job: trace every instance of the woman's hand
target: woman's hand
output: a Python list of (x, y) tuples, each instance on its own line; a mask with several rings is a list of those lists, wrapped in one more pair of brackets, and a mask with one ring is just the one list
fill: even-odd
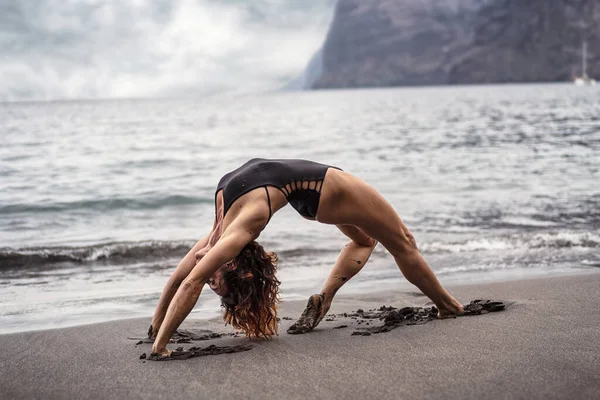
[(148, 330), (148, 338), (155, 340), (162, 325), (168, 308), (181, 283), (185, 280), (198, 262), (196, 254), (204, 251), (204, 255), (208, 250), (204, 250), (207, 246), (209, 234), (198, 241), (188, 252), (178, 265), (167, 282), (162, 292), (157, 306), (153, 315), (151, 329)]
[(195, 266), (178, 288), (169, 305), (164, 318), (156, 336), (153, 348), (153, 352), (162, 353), (168, 353), (166, 346), (173, 334), (187, 316), (191, 312), (199, 297), (203, 287), (220, 267), (235, 258), (247, 243), (254, 239), (249, 229), (237, 229), (229, 234), (220, 238), (216, 245), (209, 250)]
[(151, 324), (148, 330), (147, 336), (148, 334), (148, 339), (155, 339), (158, 332), (158, 328), (156, 328)]

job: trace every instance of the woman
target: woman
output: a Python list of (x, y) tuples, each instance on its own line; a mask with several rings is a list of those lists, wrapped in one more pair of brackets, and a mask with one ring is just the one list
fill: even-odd
[(268, 337), (278, 333), (276, 312), (279, 282), (275, 276), (277, 259), (274, 253), (268, 253), (255, 241), (275, 213), (289, 203), (305, 218), (336, 226), (351, 240), (341, 251), (320, 295), (311, 296), (306, 310), (296, 324), (290, 328), (290, 333), (302, 333), (313, 329), (327, 313), (336, 292), (351, 278), (363, 268), (377, 243), (381, 243), (392, 255), (404, 276), (436, 304), (441, 318), (462, 313), (462, 307), (442, 286), (418, 250), (414, 238), (390, 204), (373, 188), (361, 180), (335, 167), (304, 160), (286, 160), (252, 159), (237, 169), (226, 174), (219, 182), (215, 196), (216, 218), (211, 232), (197, 243), (182, 260), (165, 286), (156, 309), (149, 334), (155, 338), (153, 354), (170, 355), (166, 346), (172, 335), (193, 308), (203, 287), (207, 283), (222, 299), (225, 321), (242, 330), (250, 337)]

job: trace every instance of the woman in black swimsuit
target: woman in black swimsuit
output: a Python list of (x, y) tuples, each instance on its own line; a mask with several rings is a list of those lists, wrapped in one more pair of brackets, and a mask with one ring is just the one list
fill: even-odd
[(289, 329), (288, 333), (302, 333), (312, 330), (326, 314), (338, 289), (363, 268), (377, 243), (381, 243), (391, 253), (404, 276), (434, 302), (439, 310), (438, 317), (443, 318), (463, 312), (462, 307), (442, 286), (418, 250), (413, 236), (392, 207), (377, 191), (360, 179), (335, 167), (304, 160), (285, 160), (252, 159), (237, 169), (226, 174), (219, 182), (215, 197), (216, 216), (212, 231), (197, 243), (182, 260), (165, 286), (154, 314), (149, 334), (155, 338), (153, 353), (169, 355), (166, 345), (173, 333), (193, 308), (203, 287), (207, 283), (222, 299), (225, 321), (252, 337), (269, 337), (277, 333), (276, 309), (279, 282), (275, 276), (277, 256), (267, 252), (255, 241), (276, 212), (289, 203), (305, 218), (336, 226), (351, 240), (342, 250), (320, 294), (311, 296), (305, 311), (297, 323)]

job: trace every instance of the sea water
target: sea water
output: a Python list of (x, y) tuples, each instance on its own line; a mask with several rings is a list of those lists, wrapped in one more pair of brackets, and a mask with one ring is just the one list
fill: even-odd
[[(183, 99), (0, 103), (0, 333), (50, 328), (131, 317), (151, 316), (164, 283), (183, 255), (211, 228), (214, 217), (214, 193), (219, 177), (253, 157), (278, 158), (303, 158), (335, 165), (369, 182), (388, 199), (415, 235), (420, 249), (443, 283), (495, 281), (578, 272), (600, 267), (600, 89), (559, 84), (410, 88), (342, 91), (293, 92)], [(284, 300), (302, 299), (319, 291), (347, 239), (335, 228), (302, 219), (290, 206), (277, 213), (258, 241), (280, 255), (279, 276)], [(364, 269), (339, 292), (350, 294), (387, 290), (412, 290), (390, 256), (380, 244)], [(205, 289), (193, 314), (207, 318), (219, 314), (219, 298)]]

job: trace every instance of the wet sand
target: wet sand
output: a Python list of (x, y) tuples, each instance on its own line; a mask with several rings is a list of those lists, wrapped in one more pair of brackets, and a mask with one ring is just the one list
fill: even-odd
[[(191, 338), (169, 348), (193, 348), (204, 355), (165, 363), (140, 358), (143, 353), (150, 354), (151, 344), (128, 338), (143, 338), (151, 319), (134, 319), (62, 329), (4, 335), (0, 336), (0, 387), (5, 398), (170, 398), (298, 398), (461, 398), (592, 398), (600, 394), (600, 272), (565, 277), (448, 287), (464, 305), (475, 299), (503, 300), (509, 304), (505, 311), (420, 324), (399, 326), (387, 332), (359, 335), (353, 332), (373, 332), (372, 326), (385, 322), (357, 316), (359, 308), (365, 315), (383, 305), (397, 307), (428, 307), (427, 300), (407, 286), (395, 293), (380, 293), (349, 298), (340, 293), (327, 318), (312, 332), (291, 336), (285, 332), (303, 311), (307, 301), (283, 303), (280, 313), (280, 336), (271, 341), (252, 341), (234, 334), (219, 321), (187, 320), (182, 327)], [(212, 355), (218, 347), (245, 346), (240, 353)]]

